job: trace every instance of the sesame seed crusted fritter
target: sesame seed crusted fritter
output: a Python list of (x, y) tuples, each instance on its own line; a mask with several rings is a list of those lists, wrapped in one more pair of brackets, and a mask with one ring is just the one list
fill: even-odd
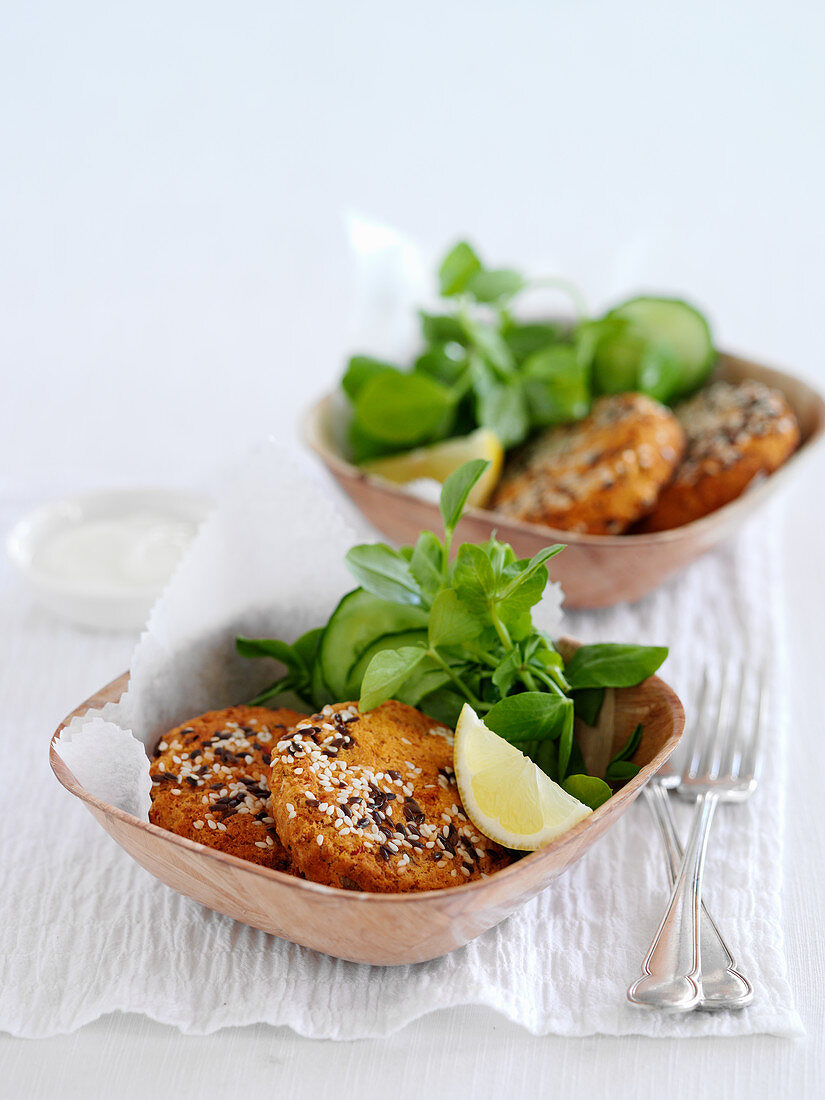
[(272, 748), (304, 714), (288, 709), (271, 710), (260, 707), (237, 706), (204, 714), (167, 733), (159, 743), (149, 769), (152, 780), (150, 822), (198, 842), (276, 870), (289, 870), (288, 854), (279, 839), (270, 808), (268, 776)]
[(284, 735), (274, 748), (270, 781), (273, 810), (279, 835), (290, 853), (293, 867), (311, 881), (352, 889), (375, 892), (403, 892), (455, 886), (491, 873), (510, 862), (505, 850), (478, 832), (463, 811), (452, 767), (452, 732), (413, 708), (391, 700), (363, 715), (355, 702), (328, 706)]
[(508, 458), (506, 468), (489, 507), (517, 519), (572, 531), (594, 534), (619, 534), (654, 507), (660, 490), (671, 478), (684, 451), (684, 432), (671, 411), (643, 394), (627, 393), (603, 397), (596, 401), (589, 416), (578, 423), (550, 428), (534, 438)]
[(735, 384), (721, 380), (701, 391), (675, 410), (686, 434), (687, 445), (685, 456), (671, 483), (662, 493), (655, 509), (644, 521), (641, 530), (652, 531), (670, 529), (698, 519), (738, 497), (755, 477), (772, 473), (793, 453), (799, 442), (799, 429), (793, 412), (782, 394), (755, 379)]

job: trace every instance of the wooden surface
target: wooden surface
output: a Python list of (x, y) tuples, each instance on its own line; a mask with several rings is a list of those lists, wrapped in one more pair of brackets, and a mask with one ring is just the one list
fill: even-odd
[[(825, 433), (825, 404), (819, 394), (802, 380), (747, 359), (722, 354), (717, 376), (735, 381), (752, 377), (782, 390), (800, 422), (802, 442), (796, 454), (776, 473), (749, 488), (741, 497), (705, 517), (677, 529), (657, 533), (610, 536), (585, 535), (523, 522), (482, 509), (469, 510), (458, 527), (458, 538), (468, 541), (485, 541), (495, 529), (502, 540), (511, 543), (520, 557), (531, 557), (548, 544), (563, 542), (567, 548), (550, 563), (551, 579), (561, 582), (569, 608), (594, 608), (637, 599), (734, 532), (746, 518), (786, 481)], [(438, 505), (423, 500), (382, 479), (367, 475), (343, 458), (340, 440), (340, 420), (345, 413), (336, 394), (330, 394), (311, 409), (304, 423), (305, 438), (343, 489), (374, 526), (399, 544), (413, 544), (421, 529), (440, 529)]]
[[(418, 962), (437, 957), (457, 948), (506, 918), (516, 907), (536, 895), (579, 858), (616, 822), (675, 748), (684, 726), (684, 709), (671, 688), (656, 676), (637, 687), (616, 691), (615, 739), (623, 743), (640, 720), (645, 732), (634, 759), (642, 770), (599, 809), (557, 840), (486, 879), (443, 890), (402, 894), (372, 894), (335, 889), (262, 867), (173, 834), (101, 801), (81, 787), (58, 753), (52, 739), (49, 763), (61, 784), (84, 803), (103, 828), (144, 868), (174, 889), (219, 912), (293, 942), (348, 960), (383, 965)], [(72, 717), (120, 698), (129, 680), (125, 673), (73, 711), (56, 731), (55, 738)]]

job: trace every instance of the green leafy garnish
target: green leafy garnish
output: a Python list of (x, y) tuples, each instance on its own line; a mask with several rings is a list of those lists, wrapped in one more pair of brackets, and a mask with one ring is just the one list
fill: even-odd
[(440, 293), (444, 296), (452, 296), (460, 293), (465, 290), (469, 282), (476, 273), (482, 270), (481, 261), (471, 246), (465, 242), (459, 242), (447, 254), (442, 261), (438, 271)]
[(562, 784), (564, 790), (592, 809), (596, 809), (611, 797), (612, 791), (609, 785), (601, 779), (584, 774), (575, 774), (567, 777)]
[(591, 727), (595, 726), (600, 712), (604, 697), (604, 688), (583, 688), (572, 692), (576, 717), (581, 719), (585, 724)]
[(635, 753), (640, 743), (643, 730), (642, 724), (638, 724), (626, 743), (610, 761), (606, 769), (605, 778), (610, 781), (617, 782), (623, 782), (637, 775), (640, 769), (638, 765), (632, 763), (631, 758)]
[[(548, 563), (564, 546), (546, 546), (530, 559), (517, 559), (512, 547), (492, 536), (484, 544), (462, 543), (451, 561), (451, 543), (471, 489), (488, 465), (477, 459), (458, 468), (443, 484), (440, 505), (445, 537), (423, 531), (414, 546), (396, 550), (382, 543), (354, 546), (346, 555), (346, 564), (361, 586), (342, 599), (325, 627), (309, 631), (291, 645), (280, 640), (237, 638), (236, 647), (241, 656), (276, 659), (287, 671), (252, 701), (264, 704), (290, 692), (314, 707), (358, 697), (364, 712), (392, 698), (404, 702), (453, 727), (466, 701), (496, 733), (515, 744), (555, 780), (582, 788), (588, 805), (597, 805), (606, 783), (585, 775), (584, 757), (574, 735), (574, 716), (596, 719), (605, 688), (636, 685), (658, 668), (668, 651), (660, 647), (597, 645), (579, 647), (566, 664), (551, 640), (533, 624), (532, 613), (548, 582)], [(641, 726), (609, 764), (607, 779), (618, 782), (639, 770), (629, 761), (639, 744)]]
[(584, 645), (577, 649), (567, 666), (568, 681), (573, 689), (634, 686), (655, 673), (668, 655), (667, 647), (638, 646), (608, 643), (590, 645)]
[[(562, 278), (531, 280), (512, 268), (487, 266), (470, 243), (461, 240), (448, 251), (438, 267), (438, 285), (446, 313), (419, 311), (422, 344), (408, 369), (360, 353), (350, 359), (341, 384), (354, 409), (349, 438), (353, 460), (359, 463), (486, 427), (493, 431), (506, 449), (518, 445), (534, 431), (585, 417), (595, 395), (638, 390), (666, 403), (687, 395), (704, 381), (716, 358), (708, 323), (695, 308), (675, 298), (630, 298), (598, 318), (587, 317), (579, 292)], [(543, 286), (566, 292), (572, 298), (579, 318), (573, 324), (516, 320), (511, 313), (512, 302), (522, 291)]]

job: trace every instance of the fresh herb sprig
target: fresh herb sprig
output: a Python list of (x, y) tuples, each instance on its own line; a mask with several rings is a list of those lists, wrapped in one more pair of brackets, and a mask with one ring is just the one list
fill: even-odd
[[(707, 322), (695, 309), (674, 299), (633, 299), (596, 318), (590, 318), (578, 289), (562, 278), (529, 279), (513, 269), (487, 267), (470, 244), (463, 240), (451, 248), (438, 268), (438, 285), (446, 313), (419, 312), (422, 348), (409, 369), (359, 353), (350, 359), (341, 384), (354, 410), (349, 439), (356, 463), (487, 427), (494, 432), (506, 449), (519, 444), (534, 430), (585, 417), (595, 394), (639, 390), (665, 402), (685, 394), (702, 382), (715, 358)], [(518, 320), (511, 311), (515, 297), (527, 289), (545, 286), (560, 289), (572, 299), (577, 319), (572, 325)]]
[[(566, 664), (550, 638), (533, 624), (532, 613), (548, 582), (548, 562), (565, 547), (550, 545), (529, 559), (517, 559), (512, 547), (493, 536), (482, 544), (464, 543), (451, 553), (455, 533), (471, 489), (488, 465), (476, 459), (459, 468), (445, 480), (440, 499), (443, 538), (424, 530), (414, 546), (396, 550), (382, 543), (353, 546), (345, 561), (361, 587), (343, 599), (325, 627), (308, 632), (291, 645), (280, 640), (237, 638), (237, 651), (244, 656), (276, 658), (287, 672), (251, 701), (260, 705), (290, 692), (312, 707), (342, 700), (330, 692), (329, 683), (345, 683), (359, 698), (365, 712), (392, 698), (405, 702), (454, 727), (464, 702), (468, 702), (494, 732), (515, 744), (559, 783), (587, 771), (573, 733), (580, 699), (589, 699), (588, 692), (634, 685), (654, 673), (668, 654), (664, 647), (593, 645), (580, 647)], [(634, 766), (628, 763), (638, 744), (637, 734), (611, 762), (607, 777), (593, 777), (577, 796), (592, 804), (611, 792), (603, 778), (618, 780)], [(346, 638), (352, 651), (339, 652)], [(355, 596), (360, 610), (351, 612)], [(592, 713), (592, 701), (582, 708)]]

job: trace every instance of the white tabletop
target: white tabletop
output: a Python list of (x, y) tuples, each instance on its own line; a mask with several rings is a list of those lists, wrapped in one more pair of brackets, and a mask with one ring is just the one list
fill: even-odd
[[(207, 487), (268, 432), (294, 439), (299, 411), (335, 379), (350, 341), (353, 308), (342, 213), (355, 208), (437, 247), (467, 233), (494, 263), (520, 262), (573, 276), (597, 308), (642, 287), (682, 293), (709, 309), (721, 344), (825, 382), (821, 347), (825, 88), (821, 63), (825, 18), (819, 3), (722, 5), (701, 0), (679, 10), (654, 2), (555, 4), (421, 1), (412, 8), (370, 3), (62, 5), (46, 0), (8, 12), (0, 42), (0, 313), (0, 362), (6, 398), (0, 402), (0, 496), (6, 509), (77, 487), (130, 483)], [(338, 1044), (304, 1040), (285, 1030), (251, 1026), (196, 1039), (138, 1017), (107, 1017), (70, 1036), (34, 1041), (0, 1038), (0, 1096), (260, 1095), (311, 1096), (332, 1088), (361, 1096), (400, 1094), (535, 1095), (555, 1087), (573, 1096), (689, 1094), (740, 1096), (821, 1095), (825, 1090), (823, 850), (818, 693), (825, 661), (823, 453), (810, 460), (786, 492), (785, 566), (792, 706), (784, 898), (790, 976), (808, 1038), (669, 1042), (638, 1039), (536, 1039), (491, 1013), (473, 1009), (436, 1012), (387, 1040)], [(43, 714), (44, 736), (62, 715)]]

